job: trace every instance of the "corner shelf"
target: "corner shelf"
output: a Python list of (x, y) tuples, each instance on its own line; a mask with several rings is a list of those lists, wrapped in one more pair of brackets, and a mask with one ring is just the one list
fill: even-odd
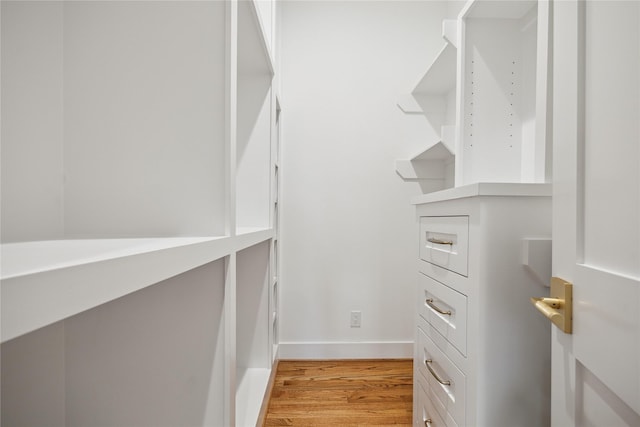
[(420, 152), (409, 159), (403, 160), (396, 160), (396, 172), (406, 181), (439, 181), (442, 189), (453, 187), (453, 168), (455, 159), (453, 142), (456, 129), (452, 126), (443, 126), (441, 133), (442, 139), (427, 149)]
[(414, 95), (436, 95), (443, 94), (451, 90), (455, 85), (456, 53), (457, 49), (452, 44), (448, 43), (443, 46), (423, 77), (417, 84), (412, 93)]
[(442, 36), (446, 43), (442, 47), (433, 60), (425, 73), (415, 86), (410, 95), (398, 101), (397, 105), (406, 114), (423, 114), (433, 129), (440, 129), (440, 138), (428, 148), (408, 159), (396, 160), (396, 172), (406, 181), (428, 182), (432, 183), (422, 191), (432, 191), (452, 187), (454, 183), (455, 153), (456, 148), (455, 135), (455, 113), (454, 109), (457, 85), (458, 37), (458, 27), (457, 20), (445, 19), (442, 25)]

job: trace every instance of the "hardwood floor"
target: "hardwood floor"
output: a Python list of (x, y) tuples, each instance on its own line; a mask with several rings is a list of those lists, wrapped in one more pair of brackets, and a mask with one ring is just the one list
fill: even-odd
[(397, 425), (412, 426), (412, 360), (380, 360), (301, 361), (280, 361), (277, 370), (263, 426), (310, 426), (321, 425), (342, 426)]

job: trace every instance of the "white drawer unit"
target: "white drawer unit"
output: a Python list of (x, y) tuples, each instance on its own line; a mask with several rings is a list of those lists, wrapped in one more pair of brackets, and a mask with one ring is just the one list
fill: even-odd
[(447, 426), (435, 409), (424, 388), (420, 385), (418, 388), (417, 403), (418, 401), (418, 412), (414, 418), (414, 427), (445, 427)]
[(444, 217), (421, 217), (420, 222), (420, 258), (425, 261), (439, 266), (467, 277), (468, 263), (468, 216), (446, 216)]
[[(424, 425), (425, 418), (448, 427), (544, 427), (550, 424), (550, 329), (548, 323), (529, 302), (529, 298), (546, 292), (543, 282), (524, 265), (523, 241), (549, 237), (551, 233), (551, 188), (547, 185), (495, 184), (487, 185), (475, 184), (420, 196), (416, 201), (420, 248), (417, 278), (414, 366), (414, 425)], [(429, 244), (429, 238), (449, 241), (446, 249), (438, 248), (439, 243)]]
[(448, 340), (462, 355), (466, 355), (467, 351), (467, 297), (463, 294), (454, 290), (431, 278), (422, 273), (418, 273), (419, 277), (418, 297), (419, 311), (420, 315)]
[(416, 361), (430, 391), (431, 401), (441, 417), (445, 420), (449, 420), (448, 425), (453, 424), (459, 426), (465, 425), (465, 403), (466, 381), (465, 376), (456, 366), (435, 344), (422, 330), (418, 327), (419, 342), (418, 352), (421, 357)]

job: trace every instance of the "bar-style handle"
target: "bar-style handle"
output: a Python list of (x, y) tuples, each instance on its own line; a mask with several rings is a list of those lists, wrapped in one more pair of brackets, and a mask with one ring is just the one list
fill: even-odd
[(442, 245), (453, 245), (453, 241), (448, 240), (444, 240), (433, 238), (428, 238), (427, 241), (431, 243)]
[(430, 364), (433, 363), (432, 359), (428, 359), (424, 362), (428, 370), (431, 374), (441, 385), (450, 386), (451, 382), (447, 380), (447, 381), (441, 379), (439, 375), (434, 371)]
[(450, 311), (445, 311), (436, 306), (433, 299), (430, 298), (425, 300), (426, 304), (431, 308), (437, 312), (443, 315), (452, 315), (452, 312)]
[(424, 420), (424, 426), (427, 427), (432, 427), (432, 421), (429, 417), (428, 419)]
[(552, 277), (551, 282), (550, 297), (534, 298), (530, 298), (531, 303), (546, 317), (555, 325), (564, 332), (569, 334), (572, 333), (572, 284), (556, 277)]

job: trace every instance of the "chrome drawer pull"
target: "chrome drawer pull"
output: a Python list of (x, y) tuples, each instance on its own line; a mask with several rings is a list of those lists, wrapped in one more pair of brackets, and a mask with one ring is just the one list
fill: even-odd
[(427, 241), (431, 243), (442, 245), (453, 245), (453, 241), (450, 241), (432, 238), (428, 238)]
[(443, 381), (435, 372), (431, 367), (430, 364), (433, 363), (432, 359), (428, 359), (424, 361), (427, 368), (431, 374), (441, 385), (450, 386), (452, 382), (448, 381)]
[(435, 301), (432, 299), (426, 299), (426, 301), (425, 301), (428, 306), (437, 312), (444, 315), (448, 315), (451, 316), (453, 312), (449, 311), (445, 311), (436, 306), (433, 302)]
[(429, 419), (426, 419), (424, 422), (425, 427), (432, 427), (432, 421), (429, 417)]

